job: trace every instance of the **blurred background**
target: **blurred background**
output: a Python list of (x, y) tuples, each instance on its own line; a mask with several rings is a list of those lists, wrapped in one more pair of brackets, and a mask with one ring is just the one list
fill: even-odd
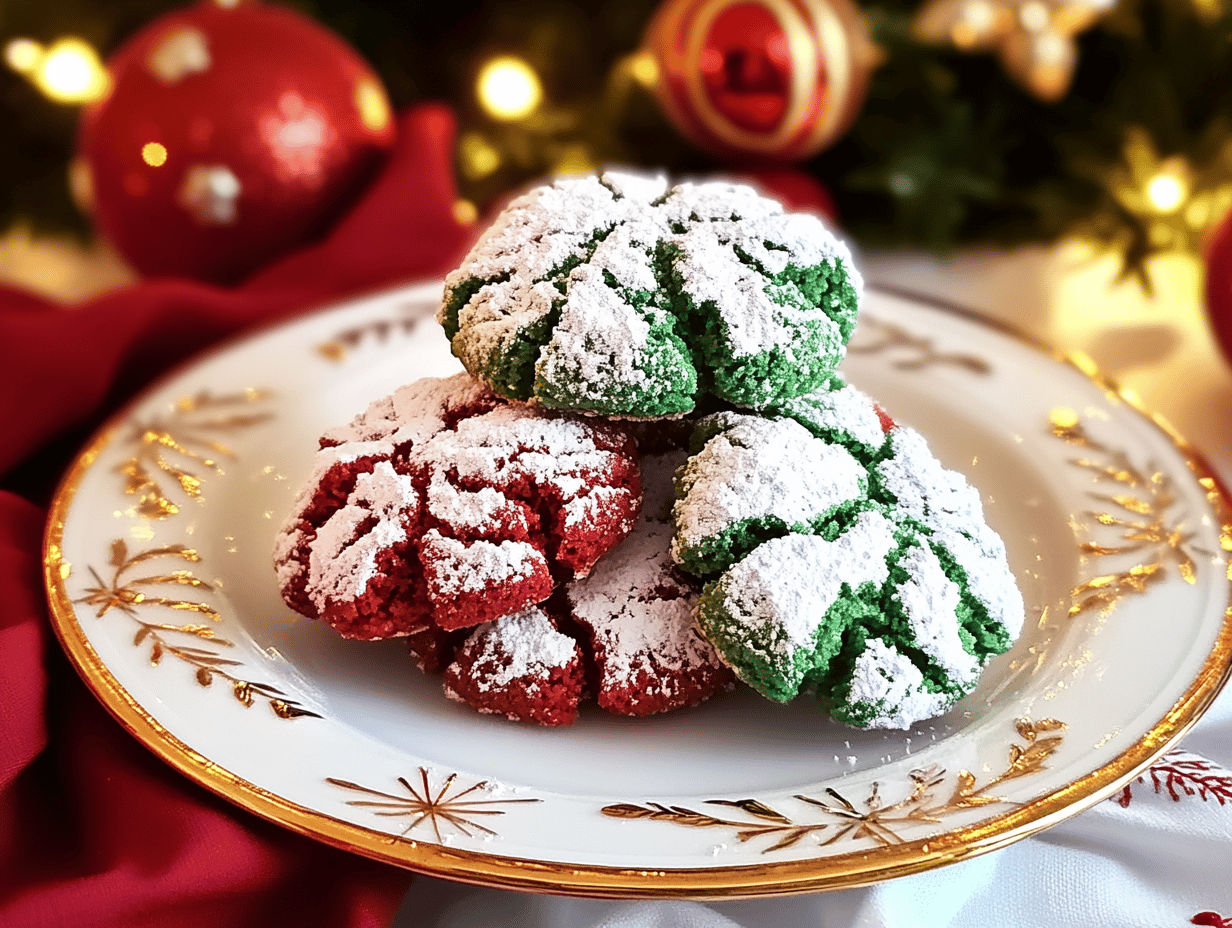
[[(810, 200), (831, 200), (843, 226), (865, 250), (895, 248), (948, 256), (969, 245), (1022, 246), (1081, 240), (1149, 289), (1148, 261), (1161, 253), (1199, 258), (1232, 203), (1232, 21), (1221, 0), (765, 0), (750, 2), (687, 0), (453, 0), (447, 4), (376, 0), (294, 0), (288, 4), (349, 44), (377, 74), (395, 111), (426, 99), (447, 102), (459, 119), (456, 158), (461, 216), (475, 213), (526, 181), (552, 171), (582, 171), (613, 162), (691, 171), (720, 169), (790, 171), (821, 184)], [(71, 302), (134, 276), (93, 234), (83, 192), (71, 180), (82, 110), (110, 93), (118, 77), (95, 74), (141, 30), (185, 7), (175, 0), (0, 0), (0, 277)]]

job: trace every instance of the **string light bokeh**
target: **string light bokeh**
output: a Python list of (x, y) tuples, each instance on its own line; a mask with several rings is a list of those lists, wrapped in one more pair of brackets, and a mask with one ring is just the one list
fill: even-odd
[(484, 110), (494, 119), (508, 121), (524, 119), (534, 113), (542, 101), (543, 91), (539, 78), (532, 67), (520, 58), (505, 55), (489, 60), (480, 68), (476, 81), (476, 96)]
[(102, 98), (109, 88), (109, 77), (97, 52), (85, 40), (70, 36), (57, 39), (47, 48), (32, 39), (20, 37), (9, 40), (4, 47), (4, 60), (12, 70), (24, 76), (52, 101), (63, 104), (76, 105), (86, 104)]

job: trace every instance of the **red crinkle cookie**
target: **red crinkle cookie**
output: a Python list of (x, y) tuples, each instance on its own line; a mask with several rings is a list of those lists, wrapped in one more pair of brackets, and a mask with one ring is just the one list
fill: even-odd
[(566, 583), (562, 595), (547, 603), (557, 620), (538, 608), (479, 627), (460, 648), (455, 634), (436, 629), (407, 639), (413, 656), (427, 673), (446, 666), (445, 691), (450, 697), (483, 712), (551, 725), (568, 724), (576, 717), (578, 700), (592, 695), (601, 708), (618, 715), (643, 716), (696, 705), (734, 684), (734, 675), (696, 628), (693, 616), (699, 585), (675, 569), (670, 553), (672, 474), (686, 456), (681, 452), (642, 458), (647, 500), (641, 518), (631, 533), (599, 562), (588, 576)]
[(594, 663), (596, 700), (601, 707), (616, 714), (643, 716), (696, 705), (734, 684), (734, 675), (695, 626), (694, 615), (700, 586), (677, 570), (669, 552), (673, 530), (670, 518), (674, 470), (687, 459), (683, 453), (642, 458), (646, 497), (643, 515), (633, 532), (598, 564), (589, 576), (569, 583), (565, 591), (571, 617), (586, 632)]
[(558, 583), (587, 574), (597, 559), (630, 531), (640, 510), (641, 488), (635, 441), (621, 428), (575, 417), (554, 415), (507, 403), (465, 373), (449, 378), (419, 380), (372, 404), (348, 426), (328, 432), (321, 441), (314, 468), (277, 540), (275, 560), (284, 600), (302, 614), (325, 621), (346, 637), (366, 640), (424, 633), (426, 625), (448, 630), (472, 626), (518, 612), (547, 598)]
[(457, 649), (471, 632), (467, 629), (455, 630), (445, 630), (430, 621), (425, 621), (411, 630), (405, 637), (409, 653), (420, 670), (428, 674), (442, 673), (454, 659)]
[(466, 703), (483, 713), (504, 715), (515, 721), (531, 721), (550, 726), (570, 724), (575, 720), (585, 687), (585, 672), (582, 653), (574, 639), (560, 632), (542, 609), (533, 607), (513, 615), (504, 617), (477, 628), (461, 646), (446, 672), (444, 690), (449, 698)]

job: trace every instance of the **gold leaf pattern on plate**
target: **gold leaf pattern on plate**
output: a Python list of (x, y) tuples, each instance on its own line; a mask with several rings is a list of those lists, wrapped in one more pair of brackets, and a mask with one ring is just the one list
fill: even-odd
[(979, 376), (988, 376), (992, 369), (989, 362), (974, 355), (939, 351), (932, 338), (914, 333), (896, 324), (868, 315), (862, 315), (855, 337), (846, 350), (851, 354), (868, 355), (897, 352), (903, 355), (890, 362), (891, 366), (899, 370), (916, 371), (939, 365), (947, 365), (957, 367)]
[(99, 619), (113, 609), (125, 614), (138, 626), (132, 640), (134, 647), (150, 646), (149, 661), (151, 666), (158, 666), (165, 656), (171, 656), (195, 668), (196, 683), (209, 688), (217, 677), (230, 682), (235, 699), (250, 708), (258, 697), (268, 702), (275, 715), (284, 719), (321, 716), (287, 698), (286, 694), (271, 685), (242, 679), (231, 668), (242, 667), (242, 662), (225, 657), (217, 650), (199, 646), (190, 642), (207, 641), (216, 648), (231, 648), (234, 643), (216, 634), (215, 626), (194, 623), (178, 624), (145, 620), (142, 616), (150, 606), (197, 613), (217, 624), (222, 621), (220, 614), (206, 602), (153, 594), (159, 587), (180, 586), (208, 595), (214, 591), (214, 586), (184, 568), (130, 579), (125, 576), (136, 566), (152, 560), (174, 558), (194, 564), (200, 561), (197, 551), (180, 544), (171, 544), (130, 554), (127, 543), (121, 538), (111, 543), (109, 565), (113, 570), (110, 580), (105, 580), (93, 566), (88, 569), (96, 584), (86, 588), (83, 595), (74, 601), (94, 608)]
[[(1070, 459), (1070, 464), (1088, 472), (1101, 490), (1094, 490), (1088, 495), (1104, 508), (1084, 513), (1099, 526), (1118, 530), (1111, 543), (1090, 539), (1079, 542), (1080, 551), (1088, 557), (1103, 558), (1133, 555), (1138, 563), (1092, 577), (1072, 589), (1069, 615), (1074, 616), (1092, 609), (1111, 611), (1124, 597), (1144, 593), (1151, 585), (1165, 579), (1172, 566), (1188, 584), (1196, 584), (1196, 565), (1192, 543), (1196, 533), (1185, 529), (1183, 518), (1173, 512), (1178, 503), (1171, 476), (1152, 464), (1140, 468), (1124, 451), (1112, 449), (1092, 436), (1073, 409), (1054, 409), (1050, 418), (1052, 435), (1090, 454)], [(1077, 518), (1073, 520), (1076, 531), (1084, 531)]]
[(399, 333), (405, 337), (411, 335), (427, 317), (421, 314), (413, 314), (394, 319), (377, 320), (349, 328), (339, 333), (328, 341), (317, 346), (316, 352), (331, 362), (340, 363), (346, 361), (350, 353), (357, 349), (365, 340), (372, 339), (379, 343), (387, 342), (392, 335)]
[(725, 818), (680, 806), (669, 806), (653, 802), (611, 804), (600, 809), (603, 814), (614, 818), (664, 821), (687, 827), (728, 829), (740, 843), (762, 838), (775, 838), (761, 853), (769, 853), (792, 847), (809, 835), (816, 835), (820, 846), (829, 846), (839, 841), (868, 839), (882, 846), (903, 843), (900, 825), (919, 823), (940, 823), (948, 815), (985, 806), (1011, 802), (994, 794), (996, 789), (1007, 781), (1032, 775), (1046, 769), (1046, 762), (1063, 743), (1065, 724), (1059, 720), (1048, 718), (1037, 722), (1025, 719), (1015, 720), (1015, 732), (1024, 743), (1010, 743), (1007, 764), (1002, 772), (980, 785), (973, 773), (962, 769), (954, 778), (948, 796), (939, 799), (938, 791), (946, 784), (946, 771), (937, 765), (909, 771), (910, 790), (904, 798), (887, 806), (882, 799), (880, 782), (874, 782), (860, 808), (831, 786), (822, 789), (828, 799), (799, 794), (792, 797), (825, 816), (819, 821), (797, 821), (757, 799), (709, 799), (706, 804), (737, 808), (760, 822)]
[(498, 833), (474, 820), (478, 817), (504, 815), (505, 810), (493, 807), (507, 804), (536, 803), (542, 800), (531, 798), (479, 798), (473, 794), (486, 790), (492, 783), (484, 779), (464, 788), (457, 784), (457, 773), (450, 773), (435, 790), (431, 785), (427, 767), (418, 767), (422, 788), (414, 786), (404, 776), (396, 779), (406, 794), (391, 794), (342, 779), (327, 777), (326, 783), (377, 798), (348, 800), (346, 805), (374, 809), (377, 816), (411, 818), (410, 822), (395, 839), (403, 838), (417, 827), (426, 822), (433, 828), (438, 844), (445, 841), (441, 828), (443, 822), (465, 836), (471, 837), (478, 833), (495, 837)]
[(124, 492), (137, 498), (136, 513), (151, 519), (165, 519), (179, 513), (181, 505), (173, 499), (165, 485), (168, 478), (187, 497), (197, 499), (202, 496), (202, 472), (222, 472), (220, 458), (234, 458), (234, 452), (215, 437), (216, 433), (230, 433), (267, 421), (273, 413), (237, 411), (269, 399), (270, 394), (265, 391), (251, 389), (218, 397), (205, 390), (177, 401), (169, 415), (134, 424), (126, 440), (137, 449), (115, 468), (124, 476)]

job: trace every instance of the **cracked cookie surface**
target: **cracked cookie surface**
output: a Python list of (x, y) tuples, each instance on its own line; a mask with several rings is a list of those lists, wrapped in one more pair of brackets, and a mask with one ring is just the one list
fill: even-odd
[(735, 676), (696, 627), (695, 612), (701, 584), (676, 568), (670, 556), (672, 473), (686, 456), (682, 449), (641, 458), (645, 499), (642, 514), (632, 532), (599, 561), (588, 575), (565, 583), (559, 595), (525, 613), (483, 624), (465, 637), (455, 632), (412, 636), (408, 642), (422, 670), (444, 672), (445, 695), (485, 713), (547, 725), (571, 724), (587, 700), (610, 713), (627, 716), (648, 716), (697, 705), (733, 685)]
[(641, 488), (635, 440), (620, 427), (509, 404), (465, 373), (449, 378), (419, 380), (372, 404), (349, 425), (323, 435), (313, 469), (276, 541), (275, 562), (284, 601), (302, 614), (325, 621), (346, 637), (371, 639), (425, 634), (425, 624), (445, 631), (468, 627), (521, 611), (549, 597), (557, 584), (586, 574), (598, 558), (633, 529), (640, 508)]
[(765, 417), (724, 412), (702, 419), (695, 432), (693, 457), (678, 474), (673, 555), (684, 567), (708, 579), (698, 605), (698, 625), (740, 677), (768, 698), (786, 702), (805, 690), (814, 692), (832, 717), (859, 728), (903, 728), (945, 712), (974, 687), (986, 662), (1012, 645), (1022, 628), (1024, 606), (999, 536), (985, 523), (979, 495), (960, 474), (942, 467), (917, 431), (897, 425), (860, 391), (847, 386), (789, 402)]
[(845, 246), (814, 215), (785, 213), (780, 205), (746, 186), (715, 182), (669, 186), (664, 178), (607, 173), (599, 177), (562, 179), (517, 198), (482, 236), (459, 267), (447, 277), (440, 320), (462, 364), (503, 396), (556, 408), (616, 417), (647, 418), (688, 414), (706, 394), (738, 406), (755, 408), (809, 392), (823, 384), (841, 359), (855, 323), (861, 285)]

